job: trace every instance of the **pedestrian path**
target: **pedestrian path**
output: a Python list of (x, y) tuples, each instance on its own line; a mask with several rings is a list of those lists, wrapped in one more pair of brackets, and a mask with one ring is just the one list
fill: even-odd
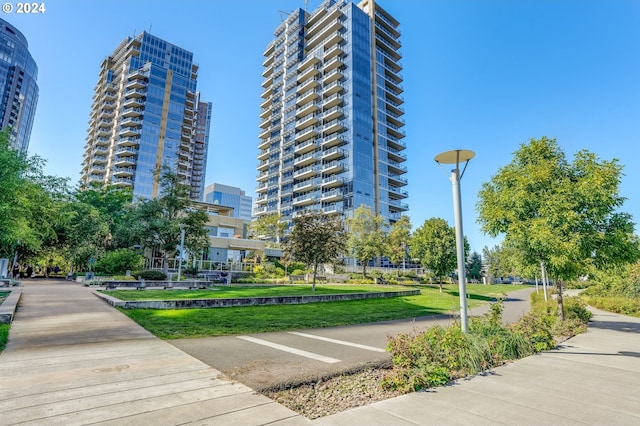
[(640, 319), (593, 310), (595, 314), (588, 331), (567, 341), (557, 349), (520, 360), (467, 380), (461, 380), (452, 385), (423, 392), (414, 393), (347, 411), (316, 420), (315, 424), (327, 426), (350, 425), (547, 425), (640, 425)]
[(260, 425), (267, 424), (295, 425), (310, 424), (307, 419), (261, 395), (255, 393), (247, 386), (226, 379), (216, 370), (152, 335), (127, 317), (94, 296), (88, 288), (70, 283), (38, 281), (23, 283), (21, 301), (11, 329), (9, 344), (0, 357), (0, 424), (69, 425), (108, 424), (120, 425), (133, 424), (175, 425), (180, 424)]

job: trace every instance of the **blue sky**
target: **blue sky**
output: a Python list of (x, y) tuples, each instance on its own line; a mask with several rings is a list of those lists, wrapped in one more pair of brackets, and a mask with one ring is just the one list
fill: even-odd
[[(499, 242), (481, 234), (476, 221), (475, 205), (481, 184), (490, 180), (500, 167), (508, 164), (521, 143), (543, 136), (555, 137), (570, 159), (579, 149), (587, 149), (608, 160), (618, 158), (625, 168), (621, 194), (629, 199), (621, 209), (640, 219), (640, 1), (634, 0), (465, 0), (382, 0), (378, 3), (401, 23), (408, 166), (410, 216), (415, 229), (430, 217), (441, 217), (454, 224), (449, 170), (442, 171), (432, 159), (442, 151), (459, 148), (477, 152), (461, 181), (464, 230), (474, 251)], [(26, 36), (39, 69), (40, 97), (29, 149), (47, 160), (46, 173), (78, 180), (93, 91), (101, 62), (125, 37), (145, 30), (193, 52), (200, 66), (198, 86), (204, 98), (213, 104), (206, 184), (218, 182), (243, 188), (249, 195), (255, 195), (262, 54), (284, 12), (304, 6), (304, 0), (185, 1), (149, 0), (48, 0), (44, 15), (1, 14)], [(309, 0), (309, 10), (315, 9), (322, 1)]]

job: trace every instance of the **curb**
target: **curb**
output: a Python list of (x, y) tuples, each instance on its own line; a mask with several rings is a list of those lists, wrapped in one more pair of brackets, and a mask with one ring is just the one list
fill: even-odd
[(12, 287), (6, 289), (11, 293), (4, 301), (0, 306), (0, 323), (10, 324), (12, 321), (18, 306), (22, 293), (22, 289), (18, 287)]

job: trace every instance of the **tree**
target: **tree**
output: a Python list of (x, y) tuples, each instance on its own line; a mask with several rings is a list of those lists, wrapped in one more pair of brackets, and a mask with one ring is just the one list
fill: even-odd
[(366, 267), (369, 261), (381, 255), (385, 252), (385, 246), (386, 234), (383, 228), (383, 218), (375, 214), (367, 205), (362, 205), (354, 211), (354, 216), (346, 220), (348, 235), (347, 246), (350, 253), (363, 266), (363, 277), (366, 277)]
[(8, 130), (0, 131), (0, 257), (13, 257), (14, 252), (33, 254), (39, 252), (47, 241), (55, 239), (55, 234), (52, 224), (57, 216), (57, 211), (60, 207), (67, 194), (67, 179), (44, 175), (43, 170), (45, 161), (35, 155), (30, 157), (11, 148), (8, 137)]
[(168, 259), (170, 255), (175, 255), (181, 239), (181, 224), (185, 229), (185, 248), (193, 253), (197, 253), (208, 246), (207, 232), (205, 227), (208, 218), (206, 212), (190, 207), (189, 195), (190, 187), (182, 183), (177, 175), (165, 168), (160, 178), (161, 191), (159, 197), (151, 200), (141, 200), (133, 204), (129, 216), (129, 238), (139, 242), (142, 247), (158, 250), (162, 254), (163, 273), (168, 274)]
[(543, 137), (537, 140), (532, 139), (515, 152), (511, 163), (499, 169), (490, 181), (482, 185), (477, 206), (478, 220), (484, 232), (494, 237), (503, 234), (506, 243), (516, 251), (523, 265), (544, 265), (549, 274), (557, 280), (559, 315), (564, 318), (561, 289), (562, 280), (574, 279), (589, 270), (589, 266), (602, 267), (633, 262), (640, 257), (640, 253), (633, 237), (633, 223), (629, 214), (618, 211), (625, 200), (618, 195), (622, 169), (617, 160), (607, 161), (599, 160), (594, 153), (584, 150), (575, 154), (573, 162), (569, 163), (554, 139)]
[(466, 265), (467, 277), (476, 280), (480, 280), (482, 277), (482, 258), (479, 253), (474, 251), (467, 260)]
[(259, 217), (250, 223), (250, 230), (252, 237), (269, 241), (275, 242), (276, 246), (279, 246), (281, 240), (284, 235), (287, 225), (284, 221), (281, 220), (281, 216), (277, 212)]
[(409, 243), (411, 249), (412, 257), (419, 258), (423, 267), (432, 271), (439, 280), (440, 291), (442, 291), (442, 277), (446, 276), (454, 271), (457, 267), (456, 238), (454, 228), (449, 226), (445, 220), (440, 218), (432, 218), (425, 221), (422, 226), (414, 232)]
[(337, 217), (330, 217), (318, 211), (310, 210), (293, 218), (293, 227), (291, 232), (284, 242), (285, 251), (291, 258), (304, 263), (313, 270), (312, 290), (315, 291), (316, 276), (319, 264), (336, 262), (344, 252), (345, 246), (345, 231), (341, 220)]
[[(403, 214), (399, 220), (392, 224), (391, 228), (387, 236), (385, 251), (386, 256), (397, 266), (404, 261), (407, 251), (408, 245), (411, 235), (411, 225), (409, 217)], [(399, 274), (399, 267), (397, 271)]]

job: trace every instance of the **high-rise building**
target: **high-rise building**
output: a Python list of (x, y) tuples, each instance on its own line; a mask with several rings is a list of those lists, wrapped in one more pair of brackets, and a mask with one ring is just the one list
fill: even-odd
[(233, 208), (233, 217), (243, 219), (247, 221), (251, 221), (252, 207), (252, 197), (246, 195), (245, 191), (239, 188), (218, 183), (214, 183), (204, 188), (204, 202)]
[(153, 198), (159, 194), (159, 177), (165, 164), (180, 177), (183, 183), (190, 185), (192, 199), (201, 200), (203, 192), (211, 108), (211, 104), (201, 101), (197, 86), (198, 65), (194, 63), (192, 53), (148, 33), (144, 32), (135, 37), (128, 37), (102, 62), (98, 81), (95, 88), (81, 175), (81, 184), (88, 185), (92, 183), (109, 184), (132, 188), (134, 197)]
[(0, 129), (9, 129), (10, 145), (15, 149), (25, 153), (28, 149), (38, 98), (39, 90), (36, 82), (38, 70), (37, 66), (28, 49), (28, 43), (24, 35), (13, 26), (1, 18), (0, 21)]
[(365, 0), (357, 4), (344, 0), (326, 0), (314, 11), (309, 13), (301, 9), (294, 11), (276, 28), (274, 40), (268, 44), (264, 53), (259, 152), (258, 156), (257, 199), (254, 206), (254, 216), (278, 213), (287, 221), (306, 209), (322, 210), (325, 214), (337, 214), (349, 217), (361, 204), (368, 206), (389, 223), (394, 223), (409, 206), (403, 202), (408, 197), (406, 177), (404, 130), (399, 22), (372, 0)]

